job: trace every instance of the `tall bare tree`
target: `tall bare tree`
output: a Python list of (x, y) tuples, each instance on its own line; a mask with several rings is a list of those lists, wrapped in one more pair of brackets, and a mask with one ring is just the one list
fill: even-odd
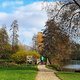
[[(54, 2), (46, 2), (46, 9), (49, 19), (55, 19), (55, 20), (59, 25), (60, 23), (61, 28), (62, 28), (69, 34), (70, 34), (71, 37), (80, 36), (79, 34), (80, 30), (79, 32), (80, 24), (80, 0), (63, 0), (65, 1), (61, 0), (56, 0), (58, 1), (62, 1), (60, 2), (55, 2), (55, 5)], [(44, 0), (47, 1), (51, 1), (49, 0)]]
[(12, 50), (15, 52), (18, 48), (18, 39), (19, 35), (17, 34), (18, 30), (18, 25), (17, 20), (14, 20), (11, 26), (11, 29), (9, 30), (12, 30)]

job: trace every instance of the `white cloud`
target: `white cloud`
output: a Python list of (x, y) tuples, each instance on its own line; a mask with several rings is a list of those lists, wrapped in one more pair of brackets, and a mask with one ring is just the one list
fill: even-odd
[(7, 13), (1, 14), (0, 12), (0, 22), (1, 20), (0, 24), (1, 24), (5, 23), (8, 27), (9, 29), (10, 27), (10, 26), (13, 20), (16, 19), (18, 20), (19, 28), (19, 33), (20, 37), (19, 35), (19, 40), (24, 43), (30, 44), (32, 39), (32, 36), (38, 32), (39, 31), (41, 31), (42, 27), (43, 29), (46, 21), (47, 21), (47, 17), (46, 12), (40, 10), (42, 9), (41, 4), (42, 6), (41, 2), (37, 2), (27, 5), (19, 7), (14, 11), (12, 12), (14, 13)]

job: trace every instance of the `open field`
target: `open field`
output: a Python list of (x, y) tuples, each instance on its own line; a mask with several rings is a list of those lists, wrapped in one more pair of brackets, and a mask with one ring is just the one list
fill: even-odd
[(34, 66), (18, 65), (16, 66), (0, 66), (0, 80), (35, 80), (35, 79), (37, 72), (37, 68)]

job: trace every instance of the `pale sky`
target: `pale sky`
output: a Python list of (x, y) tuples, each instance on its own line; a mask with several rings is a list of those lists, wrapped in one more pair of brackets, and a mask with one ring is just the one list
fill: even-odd
[[(5, 24), (9, 33), (8, 33), (11, 37), (10, 29), (12, 22), (16, 19), (18, 21), (19, 29), (18, 33), (19, 35), (19, 41), (24, 44), (28, 45), (32, 45), (32, 38), (34, 34), (38, 34), (36, 33), (40, 31), (43, 29), (44, 29), (45, 23), (47, 20), (47, 15), (45, 11), (46, 10), (42, 10), (42, 1), (40, 0), (0, 0), (0, 25), (1, 27), (4, 23)], [(79, 39), (77, 39), (77, 42), (79, 42)], [(55, 2), (57, 0), (53, 0)], [(51, 0), (49, 0), (51, 1), (53, 1)]]
[(32, 39), (33, 35), (42, 30), (40, 29), (43, 29), (46, 21), (47, 21), (47, 17), (46, 12), (42, 10), (42, 1), (36, 0), (0, 0), (0, 25), (1, 27), (4, 23), (5, 24), (9, 32), (10, 32), (9, 30), (13, 21), (16, 19), (18, 22), (19, 26), (19, 30), (18, 35), (19, 33), (19, 38), (20, 42), (24, 43), (22, 44), (31, 45), (32, 43)]

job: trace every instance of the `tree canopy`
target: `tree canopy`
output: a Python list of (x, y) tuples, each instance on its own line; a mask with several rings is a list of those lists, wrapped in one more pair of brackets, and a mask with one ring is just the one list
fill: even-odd
[(72, 50), (71, 50), (73, 45), (72, 44), (77, 37), (80, 37), (80, 1), (78, 0), (63, 0), (65, 1), (60, 0), (56, 0), (56, 2), (52, 2), (51, 0), (46, 0), (44, 1), (49, 1), (51, 2), (46, 2), (46, 7), (45, 7), (48, 17), (48, 22), (47, 20), (45, 27), (46, 25), (46, 27), (43, 33), (44, 35), (44, 39), (43, 44), (44, 42), (44, 48), (43, 52), (45, 53), (44, 55), (48, 57), (49, 60), (50, 58), (49, 62), (50, 60), (52, 64), (53, 61), (53, 63), (57, 63), (61, 65), (61, 63), (64, 64), (64, 63), (67, 59), (68, 61), (72, 52)]

